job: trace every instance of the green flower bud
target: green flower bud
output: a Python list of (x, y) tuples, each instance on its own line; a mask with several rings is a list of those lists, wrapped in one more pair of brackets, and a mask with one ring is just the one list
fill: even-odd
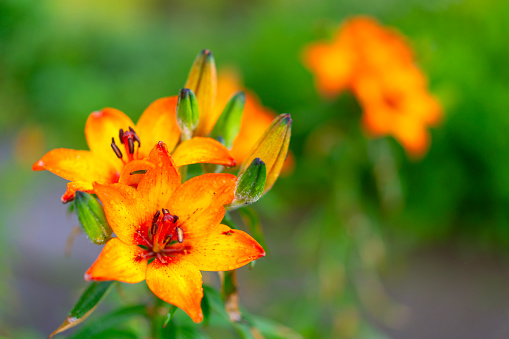
[(195, 129), (198, 124), (199, 118), (199, 110), (197, 100), (195, 95), (193, 91), (186, 88), (181, 89), (178, 97), (178, 101), (176, 110), (177, 122), (181, 130), (183, 140), (187, 140), (191, 138)]
[(213, 130), (210, 136), (222, 141), (225, 146), (229, 149), (231, 149), (234, 140), (239, 133), (243, 110), (246, 100), (246, 96), (244, 92), (240, 91), (233, 95), (226, 105)]
[(248, 167), (238, 178), (235, 193), (235, 198), (231, 205), (234, 208), (253, 203), (260, 199), (263, 193), (267, 175), (266, 166), (264, 162), (259, 158), (255, 158)]
[(265, 194), (273, 185), (277, 179), (280, 173), (288, 153), (288, 149), (290, 141), (292, 120), (289, 114), (281, 114), (273, 120), (272, 124), (267, 128), (264, 134), (253, 147), (241, 166), (240, 177), (245, 172), (253, 159), (259, 158), (266, 164), (267, 176), (264, 191)]
[(80, 191), (76, 191), (74, 200), (75, 210), (80, 226), (89, 239), (96, 244), (104, 244), (111, 238), (112, 230), (106, 220), (103, 208), (99, 201), (93, 195)]

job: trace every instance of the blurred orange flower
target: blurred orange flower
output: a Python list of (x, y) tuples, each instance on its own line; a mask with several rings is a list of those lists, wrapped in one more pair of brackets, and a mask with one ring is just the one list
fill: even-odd
[(149, 157), (154, 166), (144, 174), (137, 188), (119, 184), (94, 184), (95, 192), (103, 203), (106, 217), (117, 238), (110, 239), (96, 261), (85, 274), (86, 280), (115, 280), (130, 283), (136, 283), (146, 280), (148, 287), (161, 299), (181, 308), (196, 322), (202, 321), (201, 299), (203, 295), (201, 270), (208, 271), (220, 271), (233, 270), (265, 255), (263, 248), (250, 236), (243, 231), (231, 229), (227, 226), (220, 224), (226, 212), (224, 206), (232, 202), (237, 178), (230, 174), (206, 174), (195, 177), (182, 184), (179, 172), (164, 143), (160, 142), (152, 150)]
[(403, 145), (410, 156), (419, 157), (427, 152), (430, 142), (430, 136), (426, 126), (434, 126), (440, 121), (442, 113), (441, 104), (427, 91), (427, 82), (423, 73), (416, 67), (413, 54), (404, 37), (396, 31), (383, 27), (372, 18), (360, 16), (347, 20), (338, 31), (332, 43), (314, 43), (307, 47), (304, 54), (305, 63), (314, 73), (317, 87), (324, 96), (331, 96), (348, 89), (354, 93), (363, 108), (363, 124), (367, 132), (373, 136), (391, 135)]
[[(239, 133), (235, 139), (232, 146), (231, 152), (237, 164), (243, 163), (246, 158), (271, 124), (277, 116), (273, 111), (268, 108), (264, 107), (255, 93), (243, 87), (239, 74), (232, 69), (226, 69), (218, 73), (218, 86), (216, 100), (214, 107), (215, 115), (219, 116), (232, 94), (240, 90), (244, 91), (246, 95), (246, 101), (243, 112)], [(293, 155), (289, 153), (283, 167), (283, 172), (287, 172), (291, 171), (294, 165)]]
[(34, 164), (32, 169), (36, 171), (47, 170), (70, 181), (67, 185), (67, 190), (61, 199), (64, 203), (73, 200), (75, 191), (94, 192), (92, 183), (97, 182), (105, 184), (118, 182), (123, 170), (128, 169), (130, 174), (134, 171), (132, 167), (137, 167), (134, 160), (143, 159), (148, 156), (151, 148), (159, 141), (164, 141), (173, 152), (175, 163), (179, 166), (197, 163), (210, 163), (228, 166), (235, 166), (235, 162), (229, 151), (220, 143), (212, 138), (196, 137), (181, 143), (175, 148), (180, 138), (180, 131), (175, 116), (177, 96), (158, 99), (149, 106), (140, 118), (137, 124), (133, 123), (129, 117), (120, 111), (109, 107), (93, 113), (88, 118), (85, 129), (85, 134), (90, 151), (66, 149), (61, 148), (50, 151)]

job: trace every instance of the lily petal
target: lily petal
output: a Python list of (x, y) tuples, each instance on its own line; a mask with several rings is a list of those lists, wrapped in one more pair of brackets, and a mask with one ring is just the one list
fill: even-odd
[(73, 200), (76, 191), (80, 191), (88, 193), (95, 193), (93, 187), (92, 183), (88, 182), (80, 181), (73, 181), (75, 182), (71, 182), (67, 183), (67, 189), (61, 199), (63, 203), (66, 203)]
[(152, 148), (160, 141), (165, 142), (170, 152), (174, 149), (180, 137), (180, 130), (177, 124), (176, 115), (177, 96), (167, 97), (156, 100), (146, 109), (140, 118), (136, 126), (136, 132), (140, 138), (141, 143), (139, 159), (145, 156), (148, 156)]
[(166, 146), (163, 142), (159, 142), (153, 149), (150, 154), (150, 161), (156, 166), (143, 175), (139, 183), (138, 191), (147, 205), (154, 206), (158, 210), (164, 207), (175, 190), (180, 186), (181, 182), (180, 174), (171, 157)]
[(149, 210), (141, 200), (140, 194), (132, 187), (120, 184), (104, 185), (98, 183), (94, 183), (94, 189), (97, 195), (103, 204), (104, 209), (107, 221), (115, 233), (123, 243), (137, 245), (137, 234), (142, 225), (151, 220), (155, 211)]
[(136, 172), (147, 171), (155, 167), (155, 164), (147, 159), (143, 160), (134, 160), (128, 163), (123, 169), (120, 175), (119, 179), (119, 183), (130, 186), (137, 187), (141, 179), (143, 178), (144, 174), (136, 174)]
[(82, 181), (91, 182), (96, 181), (104, 183), (112, 183), (116, 181), (117, 171), (110, 163), (105, 162), (93, 153), (89, 151), (76, 150), (60, 148), (61, 149), (55, 149), (47, 153), (31, 167), (34, 171), (47, 170), (65, 179), (72, 181)]
[(106, 161), (111, 162), (119, 172), (122, 169), (123, 165), (122, 161), (116, 157), (111, 147), (112, 137), (114, 137), (118, 145), (120, 145), (119, 136), (119, 129), (127, 130), (131, 127), (135, 126), (131, 119), (121, 111), (113, 108), (105, 108), (100, 111), (93, 112), (87, 120), (85, 130), (86, 137), (89, 148), (93, 153)]
[(234, 230), (227, 226), (221, 224), (216, 227), (206, 236), (194, 239), (190, 243), (191, 247), (188, 253), (184, 256), (185, 260), (191, 262), (201, 271), (222, 271), (233, 270), (261, 257), (265, 256), (265, 252), (261, 245), (248, 234), (240, 230)]
[(168, 208), (171, 212), (179, 217), (177, 224), (184, 230), (184, 239), (194, 238), (203, 236), (207, 234), (209, 229), (220, 223), (225, 213), (224, 205), (231, 203), (233, 201), (236, 182), (236, 176), (229, 174), (206, 174), (195, 177), (183, 183), (174, 193), (170, 199)]
[(217, 140), (205, 137), (195, 137), (181, 143), (175, 150), (172, 155), (173, 158), (178, 167), (191, 164), (200, 163), (211, 163), (231, 167), (236, 165), (235, 161), (229, 150)]
[(143, 250), (137, 246), (125, 244), (117, 238), (113, 238), (107, 242), (98, 258), (85, 274), (85, 280), (99, 280), (97, 281), (114, 280), (129, 283), (137, 283), (144, 280), (147, 267), (147, 260), (143, 255)]
[(148, 267), (146, 273), (146, 282), (151, 291), (161, 299), (182, 309), (190, 316), (193, 321), (197, 323), (202, 321), (203, 317), (201, 306), (201, 300), (203, 296), (202, 279), (201, 273), (193, 264), (186, 262), (183, 258), (171, 257), (165, 257), (166, 263), (162, 263), (159, 259), (155, 259)]

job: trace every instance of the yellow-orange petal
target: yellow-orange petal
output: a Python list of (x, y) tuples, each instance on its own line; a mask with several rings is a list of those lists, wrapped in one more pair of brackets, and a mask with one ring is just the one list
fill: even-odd
[(143, 255), (143, 250), (135, 245), (126, 244), (117, 238), (113, 238), (107, 242), (99, 256), (92, 266), (88, 269), (85, 275), (85, 280), (94, 280), (99, 281), (114, 280), (129, 283), (137, 283), (144, 280), (147, 267), (147, 260)]
[(203, 296), (202, 277), (198, 269), (192, 264), (181, 258), (173, 257), (165, 257), (166, 263), (162, 263), (156, 258), (148, 267), (146, 273), (146, 281), (148, 286), (154, 294), (163, 300), (184, 310), (191, 318), (194, 322), (198, 323), (202, 321), (203, 317), (201, 306), (201, 300)]
[(78, 191), (89, 193), (94, 193), (94, 191), (92, 183), (88, 182), (78, 181), (74, 181), (76, 182), (71, 182), (67, 183), (67, 189), (61, 199), (63, 203), (66, 203), (73, 200), (74, 198), (75, 192)]
[(155, 207), (157, 211), (162, 208), (165, 208), (171, 196), (181, 183), (181, 179), (180, 174), (170, 155), (166, 146), (163, 142), (158, 142), (150, 153), (149, 159), (156, 166), (145, 173), (139, 182), (138, 191), (144, 204)]
[(47, 170), (65, 179), (72, 181), (82, 181), (91, 182), (96, 181), (104, 183), (114, 183), (118, 177), (116, 169), (111, 165), (89, 151), (76, 150), (60, 148), (61, 149), (55, 149), (47, 153), (31, 167), (34, 171)]
[(119, 183), (130, 186), (137, 187), (141, 179), (143, 178), (144, 174), (136, 174), (136, 172), (143, 171), (147, 171), (156, 165), (147, 159), (142, 160), (134, 160), (125, 165), (120, 175), (119, 179)]
[(230, 167), (236, 165), (235, 161), (229, 150), (226, 147), (216, 140), (208, 137), (195, 137), (181, 143), (175, 150), (172, 155), (175, 162), (178, 167), (191, 164), (200, 163), (208, 163), (221, 165)]
[(209, 229), (219, 224), (224, 216), (225, 210), (223, 206), (233, 201), (236, 182), (236, 176), (229, 174), (215, 174), (206, 174), (195, 177), (185, 182), (175, 191), (170, 200), (167, 208), (174, 214), (179, 217), (177, 225), (183, 228), (184, 234), (184, 239), (189, 239), (199, 237), (208, 234)]
[(175, 147), (180, 137), (180, 130), (177, 124), (176, 115), (177, 96), (172, 96), (159, 99), (153, 102), (143, 113), (135, 127), (136, 132), (140, 138), (141, 143), (140, 150), (139, 159), (148, 156), (153, 147), (160, 141), (163, 141), (171, 152)]
[(135, 125), (129, 117), (119, 110), (112, 108), (105, 108), (101, 110), (91, 113), (87, 120), (85, 128), (85, 133), (88, 145), (93, 154), (101, 158), (105, 161), (111, 162), (119, 172), (122, 168), (123, 164), (121, 160), (117, 158), (111, 147), (112, 138), (115, 138), (117, 146), (121, 146), (119, 138), (119, 130), (122, 129), (125, 131), (130, 127), (134, 127)]
[(184, 259), (194, 264), (200, 271), (224, 271), (236, 269), (247, 264), (252, 261), (264, 256), (265, 252), (261, 245), (256, 242), (250, 235), (240, 230), (234, 230), (227, 226), (221, 224), (213, 228), (213, 229), (208, 235), (198, 238), (189, 241), (190, 247)]
[(98, 183), (94, 183), (94, 189), (97, 195), (103, 204), (105, 214), (108, 222), (115, 234), (126, 244), (137, 244), (136, 236), (140, 226), (151, 220), (155, 211), (150, 209), (141, 199), (141, 195), (132, 187), (120, 184), (106, 185), (102, 185)]

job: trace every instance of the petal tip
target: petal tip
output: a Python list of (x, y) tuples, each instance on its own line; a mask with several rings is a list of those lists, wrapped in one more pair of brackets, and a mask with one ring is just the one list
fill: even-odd
[(41, 159), (40, 159), (32, 165), (32, 170), (34, 171), (38, 171), (45, 170), (45, 162)]

